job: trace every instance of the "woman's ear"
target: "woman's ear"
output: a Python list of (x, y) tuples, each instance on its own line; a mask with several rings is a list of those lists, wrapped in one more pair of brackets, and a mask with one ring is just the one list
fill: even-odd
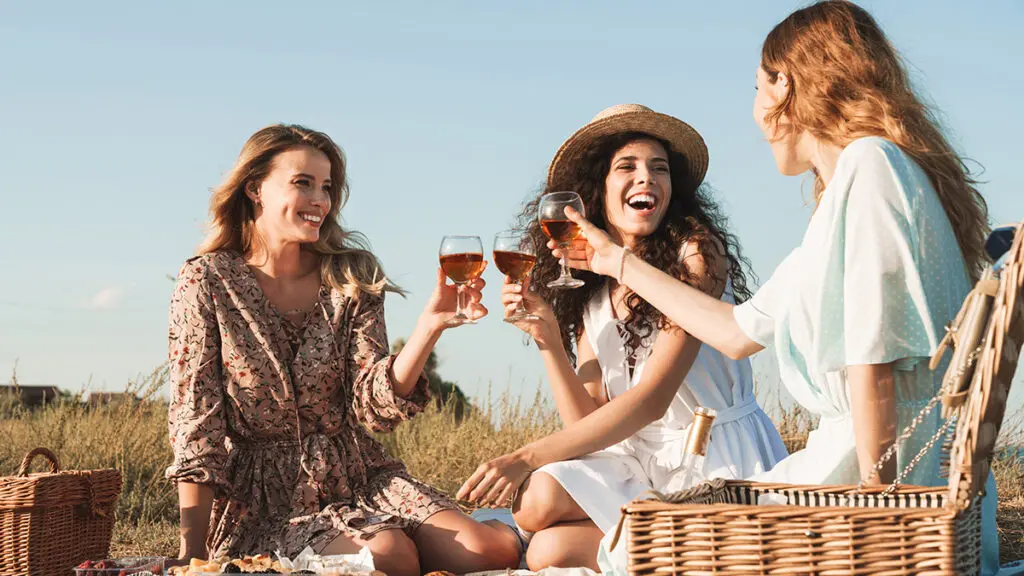
[(780, 102), (785, 99), (791, 89), (791, 81), (787, 74), (780, 72), (776, 74), (775, 82), (770, 84), (770, 89), (774, 98)]
[(260, 194), (258, 186), (254, 182), (250, 182), (245, 185), (245, 193), (251, 200), (257, 206), (261, 204), (260, 199)]

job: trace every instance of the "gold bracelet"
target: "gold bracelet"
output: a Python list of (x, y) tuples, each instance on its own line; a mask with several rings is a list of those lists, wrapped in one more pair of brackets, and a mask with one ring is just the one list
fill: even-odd
[(617, 282), (622, 285), (622, 276), (624, 271), (624, 267), (625, 261), (627, 254), (632, 253), (631, 249), (627, 246), (623, 246), (623, 248), (620, 259), (618, 276), (616, 278)]

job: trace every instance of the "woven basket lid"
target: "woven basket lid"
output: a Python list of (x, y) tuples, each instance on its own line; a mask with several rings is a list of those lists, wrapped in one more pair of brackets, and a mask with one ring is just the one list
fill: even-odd
[[(995, 445), (1004, 416), (1010, 387), (1024, 339), (1024, 221), (1017, 228), (1015, 239), (1007, 255), (989, 311), (982, 338), (977, 348), (977, 359), (960, 413), (950, 456), (949, 485), (949, 496), (959, 509), (966, 509), (984, 487), (990, 471)], [(956, 369), (955, 362), (950, 365), (950, 370)], [(975, 343), (962, 343), (974, 347)]]

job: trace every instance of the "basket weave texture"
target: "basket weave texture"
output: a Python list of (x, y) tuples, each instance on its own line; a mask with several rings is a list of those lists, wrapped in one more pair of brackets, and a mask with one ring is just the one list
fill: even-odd
[(978, 574), (981, 566), (981, 497), (1024, 337), (1024, 223), (1020, 224), (999, 274), (989, 269), (967, 299), (937, 355), (953, 347), (953, 357), (944, 380), (943, 415), (955, 427), (950, 456), (948, 485), (935, 487), (805, 486), (714, 479), (678, 494), (645, 496), (623, 507), (628, 572), (632, 575), (807, 574), (826, 576), (871, 574), (898, 575)]
[[(122, 488), (121, 474), (118, 470), (61, 471), (57, 455), (45, 448), (36, 448), (26, 455), (16, 476), (0, 477), (0, 576), (70, 576), (73, 568), (85, 560), (107, 557), (115, 518), (115, 507)], [(31, 462), (37, 456), (43, 456), (50, 462), (50, 472), (29, 474)]]

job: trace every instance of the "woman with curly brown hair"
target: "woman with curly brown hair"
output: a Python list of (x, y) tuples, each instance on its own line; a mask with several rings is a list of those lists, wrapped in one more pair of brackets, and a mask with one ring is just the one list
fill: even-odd
[[(741, 478), (770, 469), (786, 452), (778, 433), (755, 399), (749, 361), (731, 361), (683, 331), (625, 285), (593, 274), (581, 273), (585, 285), (575, 290), (552, 290), (545, 282), (557, 274), (558, 262), (546, 251), (541, 252), (534, 273), (533, 292), (506, 279), (502, 297), (509, 317), (521, 299), (538, 319), (515, 322), (535, 340), (543, 358), (564, 429), (481, 466), (458, 493), (473, 502), (503, 503), (523, 484), (513, 504), (514, 519), (522, 530), (534, 533), (527, 551), (527, 566), (535, 570), (548, 566), (586, 566), (596, 569), (598, 548), (602, 535), (616, 524), (621, 506), (648, 489), (665, 489), (681, 470), (686, 430), (698, 405), (718, 412), (703, 472), (714, 477)], [(520, 219), (536, 246), (546, 241), (536, 216), (541, 196), (552, 191), (576, 190), (595, 223), (644, 260), (714, 298), (730, 303), (749, 295), (736, 239), (724, 229), (724, 220), (702, 182), (707, 166), (707, 150), (700, 135), (685, 122), (638, 105), (619, 105), (604, 111), (565, 142), (552, 161), (545, 193), (526, 206)]]
[[(821, 420), (804, 448), (755, 480), (808, 484), (891, 483), (902, 470), (904, 484), (941, 485), (939, 453), (927, 444), (939, 429), (939, 410), (924, 411), (938, 391), (946, 365), (929, 371), (929, 359), (987, 260), (983, 247), (988, 229), (986, 204), (963, 160), (947, 141), (932, 111), (917, 98), (900, 57), (871, 14), (850, 2), (830, 0), (796, 11), (774, 27), (764, 42), (756, 77), (753, 117), (769, 142), (780, 172), (786, 175), (814, 174), (816, 205), (803, 239), (750, 300), (738, 306), (724, 302), (673, 278), (626, 251), (618, 240), (569, 210), (567, 215), (583, 227), (585, 239), (566, 253), (570, 265), (617, 278), (693, 336), (733, 358), (744, 358), (771, 346), (780, 368), (781, 381), (798, 402)], [(982, 508), (984, 573), (998, 569), (994, 481), (990, 475)], [(919, 417), (921, 422), (911, 436), (898, 443), (896, 435)], [(882, 455), (895, 445), (895, 457), (883, 462)]]

